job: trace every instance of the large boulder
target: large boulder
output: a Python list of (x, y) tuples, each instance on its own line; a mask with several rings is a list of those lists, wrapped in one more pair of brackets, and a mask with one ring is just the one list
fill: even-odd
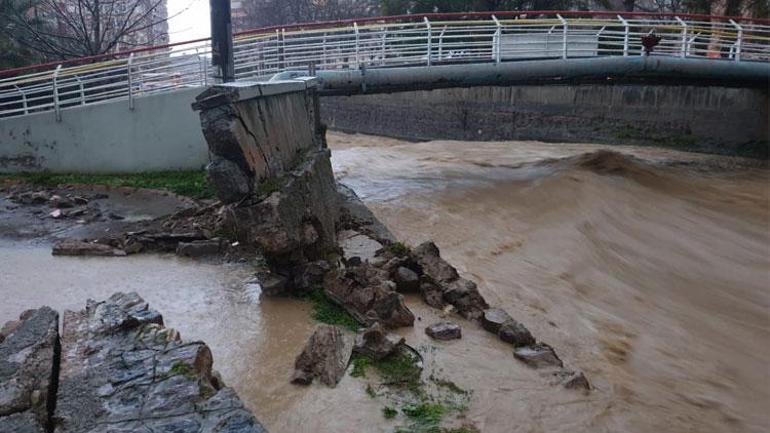
[(563, 368), (563, 363), (552, 347), (544, 343), (538, 343), (533, 345), (521, 347), (514, 349), (514, 357), (517, 359), (534, 368), (554, 367)]
[(161, 315), (135, 293), (117, 293), (105, 301), (89, 301), (85, 309), (77, 312), (68, 311), (64, 313), (59, 389), (56, 407), (56, 433), (81, 433), (103, 431), (107, 424), (111, 432), (153, 431), (215, 433), (262, 433), (266, 431), (230, 389), (226, 388), (212, 368), (212, 351), (203, 343), (182, 341), (176, 331), (164, 327)]
[(0, 432), (28, 433), (41, 433), (50, 431), (50, 415), (54, 408), (56, 360), (59, 354), (58, 314), (47, 306), (36, 310), (30, 310), (23, 313), (19, 320), (7, 323), (3, 328), (0, 335)]
[(306, 385), (311, 383), (314, 378), (318, 378), (320, 382), (330, 387), (335, 387), (346, 371), (353, 349), (353, 338), (345, 333), (341, 328), (332, 325), (318, 324), (308, 340), (303, 350), (295, 360), (295, 371), (292, 379), (293, 383)]
[(512, 319), (507, 321), (499, 328), (498, 333), (499, 338), (504, 341), (511, 344), (515, 347), (528, 346), (534, 345), (537, 342), (528, 329), (522, 324)]
[(501, 327), (505, 322), (512, 320), (511, 316), (504, 310), (500, 308), (491, 308), (484, 311), (482, 318), (482, 325), (484, 329), (494, 334), (498, 334)]
[(335, 302), (342, 306), (357, 320), (369, 326), (377, 322), (389, 328), (394, 328), (413, 325), (415, 319), (414, 315), (406, 306), (402, 295), (396, 292), (395, 283), (387, 279), (387, 272), (366, 264), (350, 268), (330, 272), (324, 281), (325, 293)]

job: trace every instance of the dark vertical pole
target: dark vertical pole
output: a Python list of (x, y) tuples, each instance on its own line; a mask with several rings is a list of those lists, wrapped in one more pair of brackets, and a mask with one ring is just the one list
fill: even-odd
[(222, 82), (231, 82), (235, 80), (234, 73), (233, 44), (231, 18), (231, 9), (230, 0), (209, 0), (210, 4), (212, 44), (212, 64), (218, 68), (219, 72), (219, 77)]

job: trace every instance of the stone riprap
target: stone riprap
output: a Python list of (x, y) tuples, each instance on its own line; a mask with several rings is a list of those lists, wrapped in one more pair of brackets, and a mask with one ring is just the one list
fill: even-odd
[(54, 407), (54, 398), (56, 391), (56, 371), (59, 352), (58, 313), (46, 306), (36, 310), (30, 310), (23, 313), (19, 320), (6, 323), (0, 331), (0, 432), (27, 433), (41, 433), (50, 431), (50, 415)]
[(212, 369), (212, 353), (204, 343), (182, 341), (175, 330), (163, 327), (163, 317), (135, 293), (116, 293), (104, 302), (89, 301), (84, 310), (64, 313), (62, 337), (62, 355), (55, 417), (57, 433), (112, 432), (116, 433), (143, 432), (262, 433), (266, 431), (241, 402), (232, 389), (226, 387)]

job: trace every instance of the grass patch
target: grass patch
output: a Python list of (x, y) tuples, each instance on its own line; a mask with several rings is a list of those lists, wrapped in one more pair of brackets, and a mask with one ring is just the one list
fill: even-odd
[(371, 384), (367, 384), (365, 391), (369, 397), (373, 399), (377, 397), (377, 395)]
[(391, 407), (387, 406), (382, 409), (383, 415), (386, 419), (391, 419), (396, 417), (398, 413), (398, 411)]
[(448, 430), (445, 430), (445, 433), (479, 433), (479, 432), (476, 428), (465, 426)]
[(418, 395), (423, 395), (422, 383), (420, 380), (421, 370), (417, 365), (417, 361), (411, 353), (405, 351), (401, 351), (388, 356), (381, 360), (375, 360), (359, 354), (354, 354), (352, 358), (353, 368), (351, 372), (351, 376), (356, 377), (366, 377), (366, 372), (369, 367), (374, 368), (383, 380), (385, 385), (402, 387)]
[(353, 368), (351, 372), (351, 377), (366, 377), (366, 370), (371, 364), (370, 359), (364, 356), (357, 353), (353, 353), (352, 360)]
[(173, 171), (127, 174), (68, 174), (34, 173), (0, 175), (0, 180), (5, 179), (17, 180), (31, 184), (45, 186), (56, 186), (62, 184), (81, 184), (156, 189), (163, 190), (198, 199), (214, 197), (214, 193), (207, 181), (205, 170), (194, 170), (192, 171)]
[(453, 381), (431, 377), (430, 379), (438, 386), (446, 389), (454, 393), (464, 395), (469, 392), (461, 388), (455, 383)]
[(406, 416), (414, 421), (424, 425), (434, 425), (438, 424), (447, 412), (447, 408), (439, 403), (422, 403), (418, 405), (407, 405), (402, 408), (402, 411)]
[(193, 375), (193, 370), (191, 366), (181, 361), (176, 361), (172, 366), (168, 373), (170, 376), (177, 375), (181, 375), (189, 377)]
[(359, 322), (345, 310), (340, 306), (335, 303), (325, 295), (322, 288), (316, 288), (303, 295), (303, 298), (311, 302), (312, 306), (312, 318), (320, 322), (345, 328), (355, 332), (360, 326)]
[(401, 242), (395, 242), (390, 244), (386, 246), (387, 251), (397, 256), (403, 257), (409, 254), (410, 250), (408, 246)]

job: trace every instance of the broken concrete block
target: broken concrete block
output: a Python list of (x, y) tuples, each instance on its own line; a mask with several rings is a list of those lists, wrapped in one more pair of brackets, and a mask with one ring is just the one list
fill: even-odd
[(461, 339), (461, 327), (455, 323), (449, 322), (441, 322), (428, 326), (425, 330), (426, 334), (435, 339), (440, 340), (444, 340)]
[(506, 322), (512, 320), (511, 316), (507, 312), (500, 308), (492, 308), (484, 311), (481, 322), (484, 329), (494, 334), (498, 334), (501, 326)]
[(314, 378), (318, 378), (322, 383), (330, 387), (335, 387), (346, 371), (353, 349), (353, 338), (345, 333), (341, 328), (332, 325), (318, 324), (295, 362), (295, 372), (291, 382), (298, 384), (309, 384)]
[(544, 343), (539, 343), (534, 345), (521, 347), (514, 349), (514, 357), (528, 365), (535, 368), (552, 367), (563, 367), (563, 363), (559, 358), (552, 347)]
[(528, 346), (534, 345), (537, 342), (528, 329), (522, 324), (512, 319), (507, 321), (499, 328), (498, 335), (501, 340), (511, 344), (515, 347)]
[(399, 335), (387, 332), (379, 323), (375, 323), (371, 327), (360, 330), (356, 336), (354, 348), (354, 352), (360, 353), (374, 359), (383, 359), (392, 353), (404, 343), (405, 339)]

